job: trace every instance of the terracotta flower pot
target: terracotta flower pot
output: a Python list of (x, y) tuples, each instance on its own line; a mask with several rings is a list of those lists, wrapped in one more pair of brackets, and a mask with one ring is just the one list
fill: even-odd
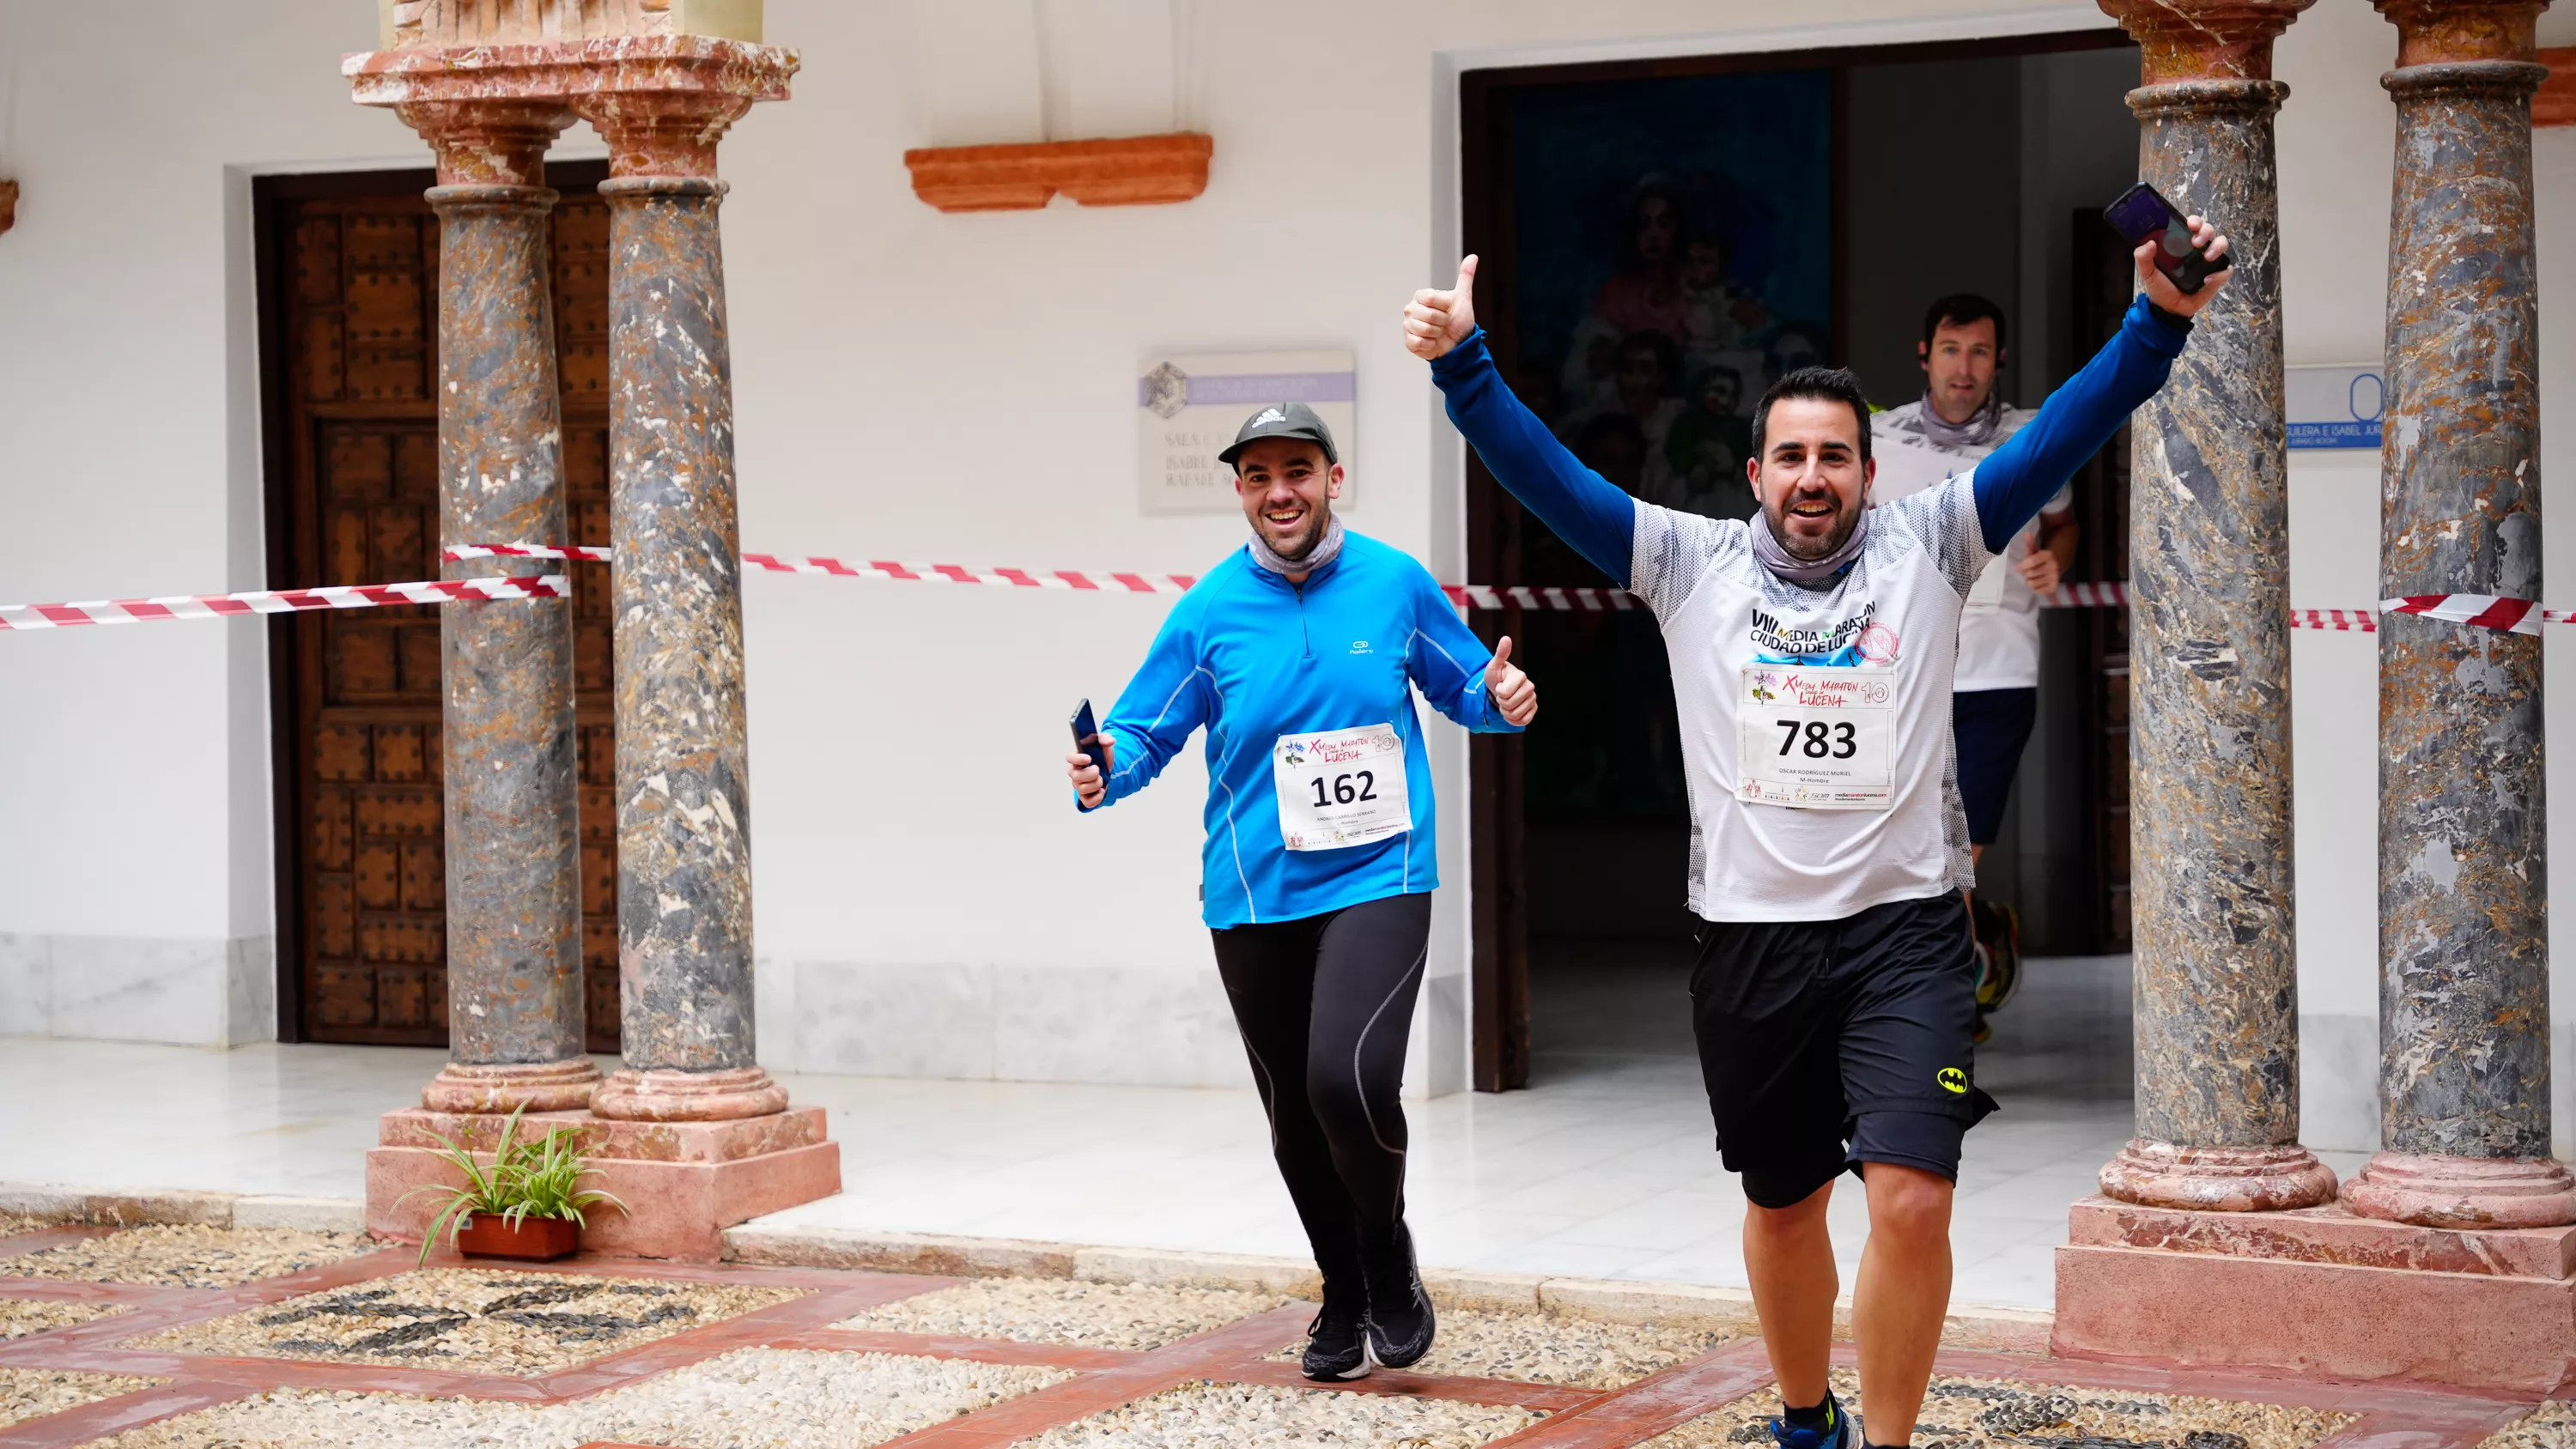
[(500, 1215), (472, 1214), (456, 1239), (458, 1250), (464, 1255), (543, 1261), (558, 1259), (574, 1254), (579, 1248), (579, 1225), (571, 1219), (524, 1217), (514, 1225)]

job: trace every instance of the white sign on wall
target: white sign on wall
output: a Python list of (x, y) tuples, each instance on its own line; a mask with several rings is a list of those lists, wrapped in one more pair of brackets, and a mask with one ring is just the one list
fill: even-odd
[(1313, 407), (1331, 433), (1339, 461), (1352, 472), (1336, 508), (1354, 507), (1355, 359), (1349, 350), (1274, 353), (1150, 355), (1140, 367), (1137, 388), (1139, 499), (1144, 513), (1227, 512), (1238, 509), (1231, 470), (1217, 460), (1244, 422), (1265, 406), (1298, 401)]
[(2384, 378), (2379, 364), (2289, 367), (2285, 373), (2285, 413), (2288, 447), (2295, 449), (2380, 449), (2382, 440), (2380, 424), (2385, 402)]

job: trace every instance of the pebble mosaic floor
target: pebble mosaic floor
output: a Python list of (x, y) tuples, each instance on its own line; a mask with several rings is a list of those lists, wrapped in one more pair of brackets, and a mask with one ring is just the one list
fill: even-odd
[[(1452, 1311), (1436, 1353), (1414, 1369), (1328, 1387), (1306, 1384), (1293, 1361), (1312, 1307), (1253, 1292), (1030, 1280), (970, 1280), (854, 1271), (584, 1260), (533, 1267), (457, 1259), (311, 1234), (14, 1225), (0, 1232), (0, 1449), (850, 1449), (888, 1443), (908, 1449), (1480, 1449), (1715, 1449), (1768, 1443), (1761, 1422), (1778, 1410), (1761, 1344), (1680, 1326)], [(2576, 1449), (2576, 1408), (2503, 1396), (1947, 1352), (1913, 1442), (1936, 1449)]]

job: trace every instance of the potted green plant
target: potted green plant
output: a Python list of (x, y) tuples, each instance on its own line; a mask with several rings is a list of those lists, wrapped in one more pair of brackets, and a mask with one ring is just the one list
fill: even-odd
[(580, 1130), (558, 1123), (536, 1142), (517, 1140), (522, 1108), (510, 1113), (488, 1167), (469, 1149), (440, 1134), (435, 1155), (455, 1166), (464, 1178), (461, 1184), (427, 1184), (405, 1193), (401, 1202), (418, 1193), (445, 1194), (445, 1202), (425, 1233), (421, 1253), (422, 1263), (444, 1230), (463, 1254), (543, 1261), (568, 1256), (578, 1249), (580, 1231), (587, 1226), (584, 1210), (605, 1201), (624, 1214), (629, 1209), (611, 1193), (579, 1187), (580, 1179), (597, 1171), (586, 1165), (586, 1150)]

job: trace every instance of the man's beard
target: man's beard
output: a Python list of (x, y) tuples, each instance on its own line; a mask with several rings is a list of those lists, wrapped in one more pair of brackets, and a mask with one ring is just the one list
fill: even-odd
[(1839, 505), (1834, 527), (1824, 538), (1812, 540), (1789, 530), (1787, 519), (1787, 508), (1798, 500), (1794, 493), (1766, 514), (1772, 533), (1789, 556), (1804, 563), (1827, 558), (1843, 547), (1859, 523), (1860, 511)]
[(1329, 511), (1325, 509), (1310, 509), (1299, 531), (1284, 537), (1274, 536), (1264, 522), (1263, 542), (1282, 559), (1293, 562), (1305, 559), (1321, 540), (1329, 524)]

